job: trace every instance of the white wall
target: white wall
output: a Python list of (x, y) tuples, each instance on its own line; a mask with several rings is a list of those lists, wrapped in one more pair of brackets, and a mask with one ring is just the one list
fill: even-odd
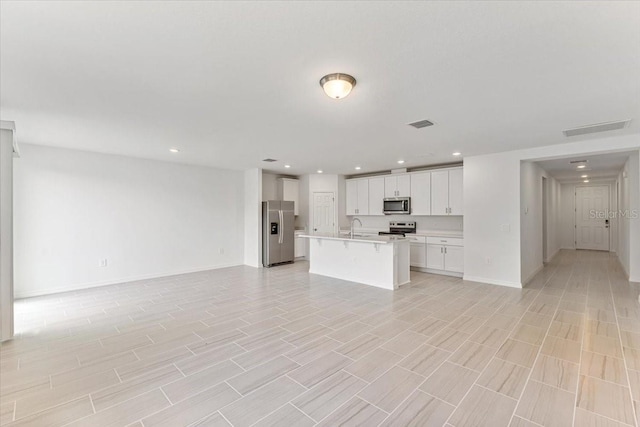
[[(21, 160), (15, 164), (15, 284), (16, 298), (185, 272), (242, 264), (243, 202), (243, 176), (240, 172), (31, 145), (21, 145)], [(100, 259), (107, 259), (107, 267), (99, 267)]]
[(633, 189), (640, 186), (640, 153), (634, 153), (627, 162), (618, 178), (619, 190), (620, 194), (619, 199), (619, 212), (626, 214), (618, 219), (618, 234), (618, 257), (630, 281), (640, 282), (640, 259), (634, 255), (640, 252), (640, 218), (637, 217), (640, 213), (640, 194)]
[[(560, 237), (558, 228), (560, 206), (559, 199), (560, 188), (558, 182), (536, 163), (532, 162), (522, 162), (521, 167), (520, 192), (520, 210), (521, 214), (520, 227), (521, 249), (521, 283), (526, 283), (543, 267), (543, 263), (548, 261), (556, 254), (560, 247)], [(546, 178), (547, 192), (547, 246), (546, 251), (547, 259), (543, 259), (543, 177)]]
[[(627, 135), (614, 137), (584, 140), (580, 142), (541, 147), (487, 155), (465, 157), (464, 189), (465, 279), (517, 287), (521, 287), (520, 188), (520, 162), (524, 160), (542, 160), (579, 154), (594, 154), (618, 151), (626, 151), (640, 147), (640, 139), (638, 135)], [(635, 197), (639, 199), (640, 181), (637, 174), (631, 181), (631, 190)], [(640, 237), (639, 242), (631, 253), (632, 264), (640, 265)]]
[(244, 264), (258, 268), (262, 266), (262, 190), (262, 173), (261, 169), (249, 169), (244, 172), (244, 183), (243, 187), (244, 195)]
[(13, 257), (13, 159), (13, 148), (14, 134), (12, 130), (0, 129), (0, 342), (10, 339), (14, 334), (13, 311), (14, 282)]

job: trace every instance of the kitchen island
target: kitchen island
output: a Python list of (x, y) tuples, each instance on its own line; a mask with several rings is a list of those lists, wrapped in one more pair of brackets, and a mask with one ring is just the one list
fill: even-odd
[(299, 237), (309, 238), (310, 273), (356, 282), (386, 289), (393, 290), (410, 281), (409, 262), (409, 240), (403, 237), (393, 236), (378, 236), (372, 237), (356, 236), (352, 237), (336, 234), (299, 235)]

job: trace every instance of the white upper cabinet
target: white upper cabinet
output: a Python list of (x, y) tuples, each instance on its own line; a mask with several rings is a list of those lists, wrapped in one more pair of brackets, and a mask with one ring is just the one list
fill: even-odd
[(411, 180), (410, 175), (406, 174), (401, 174), (403, 175), (389, 176), (385, 177), (385, 197), (391, 198), (392, 197), (410, 197), (411, 189)]
[(294, 215), (298, 216), (299, 212), (299, 181), (295, 179), (285, 178), (278, 178), (277, 183), (277, 192), (278, 200), (289, 201), (294, 201)]
[(410, 175), (411, 203), (411, 214), (416, 215), (431, 215), (431, 172), (421, 172)]
[(346, 180), (346, 215), (368, 215), (369, 207), (369, 184), (368, 179), (359, 179), (355, 180)]
[(450, 207), (449, 215), (463, 215), (463, 169), (461, 168), (449, 170), (449, 209)]
[(448, 170), (431, 172), (431, 215), (463, 215), (463, 172), (462, 168)]
[(384, 215), (383, 210), (383, 200), (385, 196), (385, 177), (377, 177), (368, 179), (369, 191), (369, 204), (368, 215)]
[(445, 216), (456, 215), (463, 215), (463, 171), (462, 167), (431, 171), (425, 171), (364, 178), (346, 179), (346, 215), (383, 215), (383, 198), (411, 197), (411, 214), (424, 216), (433, 215)]

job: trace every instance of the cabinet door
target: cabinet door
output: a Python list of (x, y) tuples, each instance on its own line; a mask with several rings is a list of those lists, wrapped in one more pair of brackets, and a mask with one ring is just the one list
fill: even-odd
[(397, 195), (399, 197), (410, 197), (411, 193), (411, 176), (407, 174), (405, 175), (400, 175), (396, 177), (396, 181)]
[(426, 259), (426, 267), (431, 269), (444, 270), (444, 259), (443, 246), (437, 245), (427, 244)]
[(397, 197), (397, 177), (394, 176), (384, 177), (385, 189), (385, 193), (384, 193), (386, 198), (395, 197)]
[(308, 239), (304, 238), (297, 237), (295, 238), (294, 255), (296, 258), (300, 257), (304, 257), (306, 254), (306, 240)]
[(411, 215), (431, 215), (431, 175), (428, 171), (424, 173), (418, 173), (410, 175), (411, 185)]
[(431, 172), (431, 215), (448, 215), (449, 199), (449, 171), (437, 171), (435, 172)]
[(369, 215), (369, 183), (368, 179), (361, 179), (357, 181), (357, 196), (358, 200), (357, 209), (357, 214), (362, 215)]
[(282, 195), (281, 200), (290, 201), (294, 201), (294, 215), (298, 216), (299, 210), (299, 183), (297, 180), (289, 179), (282, 179), (281, 183), (282, 187)]
[(461, 167), (460, 169), (449, 170), (449, 201), (450, 215), (463, 215), (463, 170)]
[(368, 214), (371, 215), (383, 215), (383, 200), (385, 196), (385, 180), (384, 176), (379, 178), (370, 178), (368, 181), (368, 203), (369, 201)]
[(410, 266), (418, 267), (422, 267), (422, 268), (426, 267), (426, 245), (423, 243), (410, 243)]
[(357, 180), (346, 180), (346, 215), (356, 215), (356, 211), (358, 206), (358, 184)]
[(447, 246), (445, 256), (445, 270), (453, 272), (463, 273), (464, 269), (464, 254), (463, 247), (453, 246)]

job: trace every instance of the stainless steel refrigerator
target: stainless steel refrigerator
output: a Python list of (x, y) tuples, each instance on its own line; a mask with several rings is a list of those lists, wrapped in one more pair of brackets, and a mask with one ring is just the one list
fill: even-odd
[(268, 267), (278, 264), (294, 262), (294, 201), (267, 201), (262, 203), (263, 233), (263, 266)]

